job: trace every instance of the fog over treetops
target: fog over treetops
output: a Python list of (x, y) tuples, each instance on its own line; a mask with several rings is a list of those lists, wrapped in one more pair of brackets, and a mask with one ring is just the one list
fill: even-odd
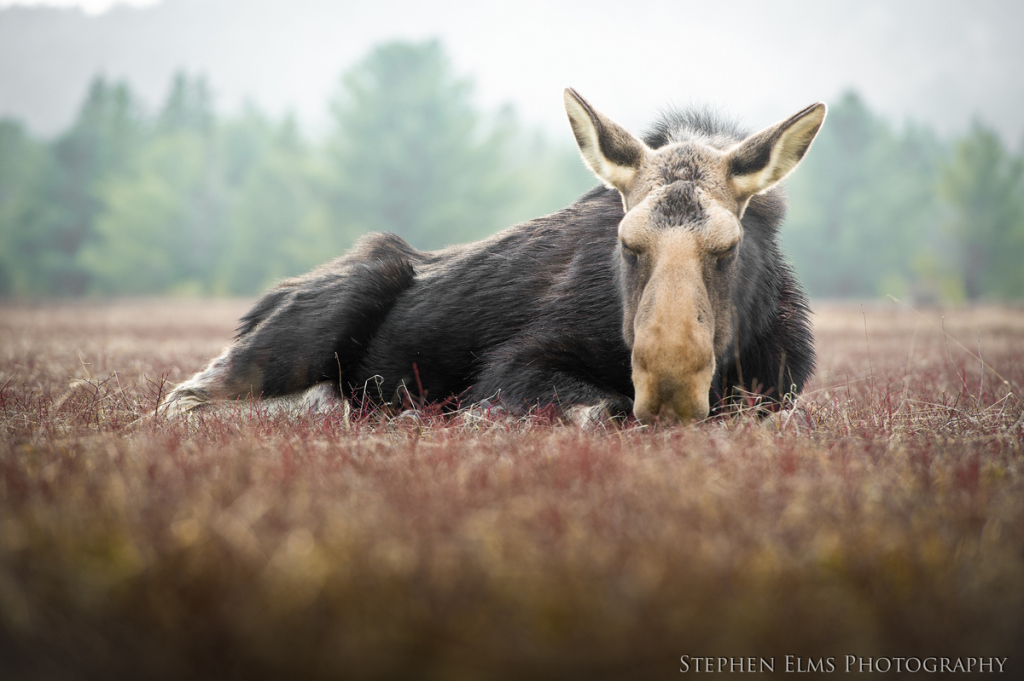
[(247, 97), (276, 114), (290, 109), (314, 132), (328, 127), (327, 101), (340, 73), (383, 40), (441, 38), (459, 71), (475, 78), (479, 103), (489, 109), (511, 101), (525, 120), (564, 131), (560, 89), (570, 85), (629, 127), (642, 127), (665, 105), (707, 102), (740, 116), (752, 127), (765, 125), (815, 100), (829, 100), (852, 88), (875, 110), (897, 123), (910, 118), (946, 134), (965, 132), (974, 116), (997, 129), (1011, 147), (1019, 147), (1024, 126), (1024, 80), (1019, 77), (1024, 51), (1018, 28), (1024, 24), (1024, 5), (1014, 2), (830, 2), (738, 0), (730, 3), (684, 2), (614, 3), (603, 0), (550, 3), (539, 1), (469, 3), (460, 1), (363, 3), (322, 0), (168, 0), (140, 8), (118, 5), (106, 13), (89, 15), (72, 9), (12, 6), (12, 0), (0, 0), (0, 59), (0, 115), (17, 117), (38, 133), (53, 134), (71, 122), (93, 75), (127, 80), (153, 108), (159, 105), (172, 74), (180, 69), (207, 75), (220, 110), (236, 110)]

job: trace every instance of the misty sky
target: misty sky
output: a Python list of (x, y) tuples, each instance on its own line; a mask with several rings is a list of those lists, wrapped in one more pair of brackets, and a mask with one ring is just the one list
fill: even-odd
[(208, 74), (221, 110), (232, 111), (248, 96), (275, 113), (293, 109), (308, 127), (324, 129), (328, 102), (341, 72), (381, 40), (441, 37), (458, 71), (474, 76), (480, 104), (491, 108), (511, 101), (523, 118), (561, 134), (566, 128), (560, 90), (573, 85), (596, 106), (629, 127), (641, 128), (666, 104), (708, 103), (734, 114), (753, 127), (764, 126), (817, 100), (834, 101), (847, 87), (859, 90), (870, 106), (897, 122), (910, 118), (931, 124), (944, 134), (965, 130), (974, 115), (995, 126), (1015, 148), (1024, 143), (1024, 73), (1024, 2), (903, 1), (815, 2), (811, 1), (655, 2), (436, 1), (357, 2), (330, 0), (172, 0), (101, 11), (110, 1), (96, 0), (88, 17), (69, 12), (58, 22), (26, 21), (24, 9), (0, 9), (0, 115), (18, 116), (38, 132), (51, 133), (70, 121), (93, 73), (128, 78), (153, 108), (162, 99), (172, 72), (179, 67)]
[(100, 14), (110, 10), (113, 6), (118, 4), (134, 6), (143, 6), (157, 4), (160, 0), (0, 0), (0, 7), (16, 5), (28, 6), (51, 7), (78, 8), (89, 14)]

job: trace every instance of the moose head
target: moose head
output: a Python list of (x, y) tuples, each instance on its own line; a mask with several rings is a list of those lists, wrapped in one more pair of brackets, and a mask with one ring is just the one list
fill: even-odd
[(572, 129), (585, 163), (600, 180), (620, 193), (625, 213), (619, 225), (616, 264), (623, 314), (623, 336), (631, 352), (635, 416), (641, 423), (690, 422), (708, 416), (710, 390), (715, 373), (734, 340), (733, 303), (739, 289), (756, 279), (743, 272), (744, 214), (753, 196), (770, 191), (800, 163), (824, 121), (827, 106), (817, 102), (779, 123), (737, 142), (713, 139), (676, 142), (654, 149), (596, 110), (572, 89), (565, 89), (564, 101)]

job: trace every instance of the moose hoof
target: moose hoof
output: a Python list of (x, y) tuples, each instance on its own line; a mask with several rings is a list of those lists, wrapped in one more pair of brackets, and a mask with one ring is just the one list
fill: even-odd
[(499, 404), (493, 403), (490, 400), (484, 399), (469, 406), (459, 411), (459, 419), (464, 425), (478, 427), (494, 423), (507, 417), (508, 413), (504, 407)]
[(332, 413), (339, 409), (347, 409), (348, 405), (347, 401), (339, 397), (335, 392), (333, 385), (325, 382), (313, 386), (299, 396), (297, 407), (300, 412), (324, 415)]
[(569, 409), (566, 414), (570, 422), (585, 430), (605, 429), (611, 425), (620, 425), (628, 417), (632, 405), (621, 404), (619, 401), (603, 400), (596, 405), (576, 406)]
[(403, 422), (418, 424), (423, 422), (423, 417), (419, 411), (412, 409), (407, 409), (398, 414), (393, 420), (400, 423)]
[(156, 408), (156, 415), (166, 418), (172, 418), (186, 415), (195, 409), (210, 403), (211, 399), (205, 391), (179, 387), (170, 393), (164, 401)]

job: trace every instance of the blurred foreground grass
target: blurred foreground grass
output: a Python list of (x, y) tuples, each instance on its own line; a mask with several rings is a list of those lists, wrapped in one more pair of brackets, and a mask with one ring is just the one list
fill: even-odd
[(742, 414), (686, 429), (582, 431), (542, 416), (518, 421), (491, 414), (417, 421), (284, 416), (248, 402), (181, 422), (132, 423), (173, 383), (191, 374), (226, 343), (246, 302), (138, 301), (87, 305), (3, 306), (0, 315), (0, 672), (4, 678), (655, 678), (679, 676), (679, 656), (749, 656), (808, 658), (874, 656), (1009, 656), (1007, 674), (1024, 675), (1024, 440), (1024, 310), (991, 308), (916, 313), (892, 303), (863, 309), (823, 306), (816, 315), (820, 371), (795, 411), (763, 421)]

